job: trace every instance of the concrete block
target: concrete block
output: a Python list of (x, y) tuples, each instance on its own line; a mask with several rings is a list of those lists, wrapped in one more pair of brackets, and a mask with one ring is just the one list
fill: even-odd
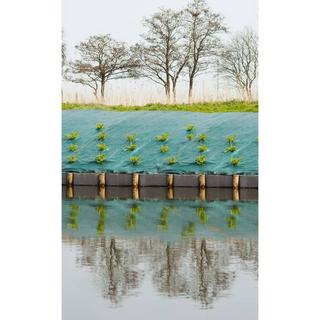
[(121, 187), (111, 186), (106, 188), (106, 199), (131, 199), (132, 197), (132, 188), (123, 186)]
[(154, 200), (166, 200), (167, 198), (168, 189), (165, 187), (140, 187), (139, 192), (140, 190), (140, 199), (145, 200), (151, 199)]
[(239, 187), (242, 188), (258, 188), (258, 176), (256, 175), (241, 175), (240, 178), (240, 182)]
[(249, 189), (245, 189), (243, 188), (239, 190), (240, 194), (240, 200), (243, 201), (258, 201), (258, 189), (252, 189), (254, 188)]
[(132, 186), (133, 184), (133, 176), (132, 174), (120, 173), (106, 173), (106, 185), (109, 186)]
[(206, 191), (206, 200), (209, 201), (221, 200), (222, 201), (228, 200), (232, 200), (233, 196), (233, 189), (231, 188), (207, 188)]
[(233, 179), (231, 175), (206, 175), (206, 187), (209, 188), (232, 188), (233, 186)]
[(174, 176), (173, 183), (174, 187), (199, 187), (199, 175), (193, 174), (190, 175), (186, 174), (178, 175), (180, 174), (175, 174)]
[(167, 175), (165, 174), (140, 174), (139, 177), (139, 186), (144, 187), (166, 187), (167, 185)]
[(99, 173), (74, 173), (74, 175), (73, 182), (74, 186), (98, 186), (99, 181), (98, 178)]
[(66, 179), (67, 173), (66, 172), (62, 172), (62, 185), (66, 185), (67, 184), (66, 181), (67, 183)]
[(176, 187), (173, 189), (174, 195), (174, 199), (181, 200), (195, 200), (199, 199), (199, 188), (181, 187)]

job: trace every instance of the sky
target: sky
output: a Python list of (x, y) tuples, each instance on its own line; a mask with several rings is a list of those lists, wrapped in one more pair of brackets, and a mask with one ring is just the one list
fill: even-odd
[[(183, 9), (190, 0), (62, 0), (62, 25), (64, 32), (64, 37), (67, 47), (67, 59), (74, 58), (74, 46), (92, 35), (103, 34), (108, 33), (117, 40), (126, 42), (131, 45), (137, 42), (141, 41), (140, 35), (144, 30), (142, 24), (143, 17), (149, 16), (155, 12), (161, 7), (165, 7), (173, 9)], [(207, 3), (212, 7), (214, 11), (219, 13), (223, 16), (231, 34), (240, 30), (247, 26), (257, 30), (258, 20), (258, 0), (207, 0)], [(64, 86), (70, 91), (74, 86), (64, 83)], [(79, 91), (86, 89), (78, 86)]]

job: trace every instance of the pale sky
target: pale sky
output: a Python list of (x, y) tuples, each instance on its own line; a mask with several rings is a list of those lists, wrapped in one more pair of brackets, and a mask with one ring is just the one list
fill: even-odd
[[(93, 35), (109, 33), (114, 38), (132, 44), (141, 41), (140, 34), (144, 32), (142, 21), (143, 17), (148, 16), (156, 12), (159, 7), (165, 7), (173, 9), (183, 9), (190, 0), (62, 0), (62, 26), (64, 30), (64, 38), (67, 45), (67, 59), (73, 58), (74, 49), (74, 45), (84, 40)], [(207, 0), (207, 3), (212, 7), (215, 12), (219, 13), (225, 17), (225, 21), (231, 34), (248, 26), (257, 30), (258, 20), (258, 0)], [(75, 86), (68, 83), (64, 83), (64, 87), (69, 90)], [(81, 87), (77, 86), (79, 90), (84, 91)], [(114, 82), (117, 86), (120, 82)]]

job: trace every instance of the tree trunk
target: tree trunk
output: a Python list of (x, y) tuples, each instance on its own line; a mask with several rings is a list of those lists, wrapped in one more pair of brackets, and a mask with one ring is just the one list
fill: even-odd
[(189, 104), (192, 103), (193, 97), (193, 78), (190, 78), (189, 83), (189, 87), (188, 102)]
[(170, 102), (171, 97), (170, 90), (170, 83), (167, 83), (165, 86), (165, 92), (167, 100), (167, 104), (171, 103)]
[(173, 104), (176, 104), (176, 83), (174, 83), (173, 86)]
[(105, 95), (105, 81), (103, 78), (101, 81), (100, 95), (101, 93), (101, 99), (103, 102)]

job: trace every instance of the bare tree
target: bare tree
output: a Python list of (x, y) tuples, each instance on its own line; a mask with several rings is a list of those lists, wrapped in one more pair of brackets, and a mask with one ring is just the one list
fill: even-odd
[(193, 0), (187, 7), (185, 11), (186, 35), (188, 37), (190, 45), (190, 57), (187, 64), (188, 69), (189, 87), (189, 102), (192, 101), (194, 83), (194, 79), (203, 72), (207, 70), (209, 66), (213, 61), (212, 56), (217, 53), (220, 46), (220, 42), (218, 36), (221, 32), (226, 32), (227, 30), (225, 24), (224, 26), (223, 18), (220, 14), (214, 13), (210, 7), (207, 4), (205, 0)]
[(135, 66), (135, 63), (130, 54), (129, 50), (124, 43), (114, 40), (108, 35), (91, 36), (88, 40), (82, 42), (75, 47), (80, 55), (80, 59), (70, 62), (68, 70), (68, 80), (88, 86), (93, 89), (94, 94), (97, 98), (99, 87), (100, 89), (100, 97), (104, 100), (106, 83), (110, 80), (131, 77)]
[(146, 43), (141, 44), (137, 44), (134, 48), (135, 55), (140, 65), (138, 72), (139, 76), (145, 77), (164, 87), (165, 93), (169, 103), (172, 90), (173, 92), (175, 101), (176, 93), (176, 88), (177, 82), (188, 60), (188, 52), (186, 52), (186, 42), (183, 36), (183, 16), (181, 11), (174, 11), (170, 9), (160, 9), (160, 11), (154, 14), (149, 18), (145, 18), (143, 23), (147, 31), (142, 36)]
[(254, 31), (246, 27), (244, 30), (233, 37), (229, 44), (226, 45), (221, 55), (221, 60), (220, 69), (227, 79), (230, 79), (237, 87), (245, 99), (252, 100), (252, 88), (255, 80), (256, 80), (258, 72), (258, 36)]

